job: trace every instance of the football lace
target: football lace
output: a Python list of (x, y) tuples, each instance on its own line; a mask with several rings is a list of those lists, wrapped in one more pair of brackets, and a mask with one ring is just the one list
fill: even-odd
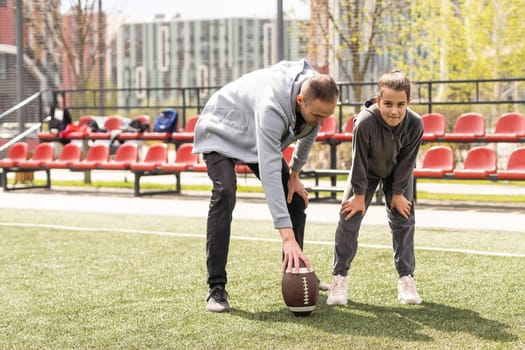
[(306, 305), (309, 304), (309, 288), (308, 281), (306, 277), (302, 277), (303, 289), (304, 295), (303, 299), (303, 303)]

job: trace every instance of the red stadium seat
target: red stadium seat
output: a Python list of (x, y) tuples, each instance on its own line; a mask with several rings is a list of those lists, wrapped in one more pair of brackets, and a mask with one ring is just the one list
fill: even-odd
[(190, 167), (187, 169), (193, 171), (198, 172), (207, 172), (207, 166), (205, 162), (201, 162), (199, 159), (199, 162), (194, 163), (191, 167)]
[(8, 151), (7, 157), (0, 159), (0, 168), (5, 168), (17, 166), (19, 161), (28, 159), (29, 148), (28, 143), (21, 141), (23, 142), (18, 142), (11, 145)]
[(39, 143), (36, 147), (32, 157), (29, 159), (20, 160), (18, 163), (18, 167), (23, 168), (34, 168), (32, 169), (40, 168), (44, 166), (46, 162), (54, 160), (54, 145), (51, 143)]
[(450, 142), (473, 142), (477, 141), (481, 139), (485, 136), (485, 119), (483, 115), (479, 113), (464, 113), (457, 118), (454, 129), (452, 133), (445, 133), (444, 140)]
[(105, 144), (95, 144), (88, 149), (85, 159), (78, 161), (72, 162), (69, 167), (72, 170), (90, 170), (97, 169), (98, 165), (103, 162), (108, 161), (109, 157), (109, 146)]
[(117, 148), (115, 155), (113, 159), (101, 162), (98, 166), (99, 169), (114, 170), (129, 170), (132, 162), (136, 162), (138, 159), (138, 146), (134, 143), (125, 143)]
[(175, 160), (172, 162), (167, 162), (160, 165), (159, 169), (163, 171), (173, 171), (177, 172), (184, 171), (188, 170), (193, 164), (199, 161), (199, 154), (192, 154), (193, 144), (189, 143), (186, 143), (179, 146), (176, 152)]
[(296, 147), (295, 144), (292, 144), (290, 145), (282, 151), (283, 156), (287, 163), (290, 164), (293, 158), (293, 155)]
[(486, 140), (490, 142), (515, 142), (522, 138), (525, 138), (525, 115), (515, 112), (502, 114), (499, 118), (496, 123), (494, 133), (488, 134), (486, 136)]
[(45, 167), (50, 169), (54, 168), (61, 169), (66, 169), (74, 162), (80, 161), (82, 154), (82, 150), (80, 146), (73, 143), (68, 144), (64, 145), (62, 150), (58, 159), (45, 161), (44, 164)]
[(108, 117), (104, 123), (104, 128), (108, 131), (117, 130), (121, 128), (123, 124), (123, 120), (121, 116), (119, 115), (112, 115)]
[(176, 132), (172, 133), (171, 138), (173, 140), (177, 143), (179, 144), (185, 142), (193, 142), (194, 138), (194, 132), (196, 124), (198, 120), (198, 115), (191, 117), (186, 123), (182, 132)]
[(491, 174), (495, 174), (497, 170), (497, 156), (495, 150), (486, 146), (473, 147), (468, 151), (463, 165), (463, 169), (455, 169), (452, 174), (456, 178), (485, 179)]
[[(95, 120), (96, 119), (92, 116), (81, 116), (78, 121), (79, 122), (72, 124), (76, 126), (80, 130), (74, 130), (70, 132), (67, 132), (65, 138), (70, 139), (82, 139), (86, 137), (88, 135), (89, 131), (88, 123)], [(62, 132), (67, 131), (67, 126), (66, 129)]]
[(521, 147), (514, 150), (509, 157), (506, 168), (505, 170), (498, 170), (496, 174), (498, 180), (502, 179), (509, 180), (525, 180), (525, 147)]
[(317, 136), (316, 141), (327, 141), (332, 138), (335, 134), (337, 130), (336, 119), (333, 115), (332, 115), (327, 118), (326, 119), (320, 129)]
[(158, 143), (150, 146), (147, 151), (146, 155), (142, 161), (132, 162), (130, 166), (130, 170), (143, 171), (151, 171), (157, 169), (161, 165), (167, 162), (168, 158), (168, 154), (167, 145), (163, 143)]
[(341, 142), (351, 142), (353, 137), (353, 133), (354, 121), (356, 115), (354, 115), (348, 119), (345, 125), (345, 128), (340, 132), (336, 132), (333, 136), (332, 138), (336, 141)]
[(236, 164), (235, 168), (235, 172), (241, 174), (248, 174), (252, 172), (248, 165), (244, 164), (240, 163), (242, 164)]
[(453, 172), (455, 165), (453, 150), (447, 146), (434, 146), (429, 148), (424, 155), (422, 166), (414, 169), (413, 174), (415, 177), (434, 178), (441, 178), (445, 176), (445, 174)]
[(435, 141), (444, 137), (446, 130), (446, 120), (443, 114), (437, 113), (427, 113), (422, 116), (422, 119), (424, 127), (424, 133), (421, 141)]
[(117, 115), (113, 115), (106, 118), (104, 123), (104, 127), (105, 131), (89, 132), (88, 137), (93, 140), (108, 140), (111, 138), (112, 132), (116, 130), (120, 130), (123, 124), (122, 117)]
[[(54, 156), (54, 147), (52, 143), (40, 143), (36, 145), (33, 155), (30, 159), (27, 159), (29, 145), (25, 142), (14, 143), (9, 150), (9, 156), (0, 161), (0, 166), (3, 170), (0, 174), (0, 178), (4, 191), (19, 189), (38, 188), (50, 188), (50, 171), (42, 165), (47, 160), (52, 160)], [(34, 173), (37, 171), (46, 171), (46, 181), (45, 185), (33, 185)], [(15, 180), (13, 186), (8, 186), (8, 179), (7, 174), (10, 172), (15, 172)], [(26, 182), (30, 182), (30, 185), (16, 186), (19, 181), (21, 185)]]

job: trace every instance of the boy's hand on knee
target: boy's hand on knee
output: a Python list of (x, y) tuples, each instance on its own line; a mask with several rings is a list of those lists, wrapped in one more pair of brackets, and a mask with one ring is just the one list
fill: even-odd
[(357, 213), (360, 212), (362, 217), (366, 214), (365, 197), (364, 195), (354, 195), (346, 201), (342, 203), (340, 214), (342, 215), (347, 214), (345, 218), (346, 222), (348, 220)]
[(410, 215), (412, 203), (405, 198), (402, 194), (397, 194), (399, 195), (393, 195), (391, 203), (391, 208), (393, 209), (395, 208), (401, 216), (403, 216), (407, 220)]

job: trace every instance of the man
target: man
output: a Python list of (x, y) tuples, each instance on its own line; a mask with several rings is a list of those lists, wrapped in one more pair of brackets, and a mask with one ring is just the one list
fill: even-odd
[[(239, 160), (246, 163), (261, 182), (273, 220), (274, 226), (279, 232), (283, 242), (283, 270), (291, 270), (303, 261), (307, 268), (312, 268), (302, 250), (308, 195), (299, 177), (299, 172), (306, 162), (320, 126), (333, 112), (337, 103), (339, 92), (335, 81), (327, 75), (320, 75), (305, 61), (292, 62), (282, 61), (274, 66), (249, 73), (223, 87), (211, 97), (200, 116), (195, 129), (194, 153), (202, 153), (213, 185), (207, 223), (207, 281), (209, 288), (206, 310), (213, 312), (230, 311), (225, 287), (227, 280), (226, 266), (231, 229), (232, 213), (235, 205), (237, 181), (234, 167)], [(294, 141), (298, 141), (290, 167), (283, 158), (281, 152)]]

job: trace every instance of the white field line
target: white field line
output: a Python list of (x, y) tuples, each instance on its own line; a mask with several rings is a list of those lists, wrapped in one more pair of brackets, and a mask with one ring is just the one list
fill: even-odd
[[(205, 234), (185, 233), (170, 232), (164, 231), (138, 230), (132, 229), (79, 227), (62, 225), (40, 224), (24, 223), (0, 222), (0, 225), (5, 226), (28, 227), (33, 227), (50, 228), (63, 230), (76, 231), (114, 232), (165, 236), (176, 237), (201, 238), (206, 238)], [(416, 247), (416, 250), (420, 250), (459, 253), (474, 255), (479, 255), (503, 257), (519, 257), (524, 258), (525, 254), (512, 253), (496, 252), (480, 251), (465, 249), (430, 247)], [(247, 237), (231, 235), (231, 239), (249, 241), (272, 242), (279, 243), (283, 242), (279, 239), (273, 238)], [(392, 247), (387, 245), (367, 244), (360, 244), (358, 245), (361, 247), (376, 249), (392, 249)], [(312, 241), (306, 240), (304, 244), (325, 245), (333, 245), (333, 241)]]

